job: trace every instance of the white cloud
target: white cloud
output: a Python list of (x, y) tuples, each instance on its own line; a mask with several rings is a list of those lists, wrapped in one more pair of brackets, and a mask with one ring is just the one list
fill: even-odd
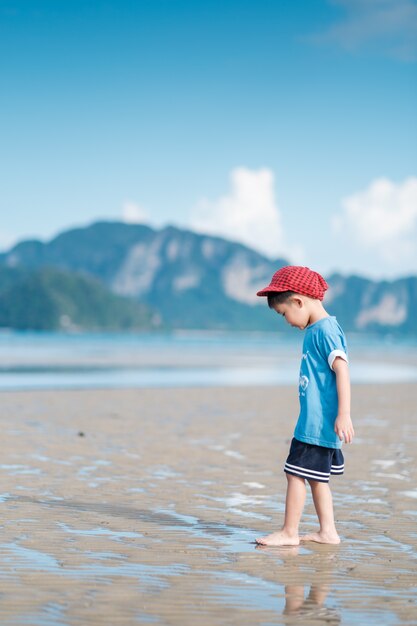
[(417, 5), (415, 0), (329, 0), (331, 4), (341, 7), (344, 11), (343, 17), (332, 25), (325, 31), (308, 38), (317, 43), (333, 43), (352, 52), (366, 47), (377, 49), (379, 53), (404, 61), (412, 61), (417, 59)]
[(417, 177), (411, 177), (397, 184), (386, 178), (380, 178), (371, 182), (367, 189), (355, 193), (342, 200), (342, 213), (334, 217), (333, 224), (335, 232), (343, 233), (345, 239), (352, 235), (359, 246), (377, 256), (383, 261), (388, 262), (391, 269), (400, 270), (404, 267), (417, 267)]
[(127, 223), (146, 223), (149, 221), (149, 217), (147, 211), (137, 203), (136, 203), (129, 200), (124, 203), (122, 210), (122, 220)]
[(284, 236), (281, 221), (281, 214), (276, 202), (274, 174), (270, 169), (251, 170), (244, 167), (237, 167), (230, 172), (230, 189), (227, 195), (222, 196), (214, 200), (203, 199), (198, 202), (191, 213), (190, 226), (193, 230), (225, 237), (245, 244), (275, 258), (284, 254)]
[(15, 236), (8, 232), (4, 231), (0, 231), (0, 252), (4, 252), (7, 251), (13, 247), (18, 241), (18, 237)]

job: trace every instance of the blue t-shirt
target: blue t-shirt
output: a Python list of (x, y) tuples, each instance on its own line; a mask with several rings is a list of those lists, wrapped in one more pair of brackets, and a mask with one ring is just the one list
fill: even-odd
[(347, 361), (347, 349), (345, 336), (335, 317), (329, 316), (314, 323), (306, 329), (303, 345), (303, 353), (301, 363), (299, 384), (300, 412), (294, 435), (297, 440), (304, 442), (329, 448), (340, 448), (342, 443), (334, 431), (334, 425), (338, 410), (338, 400), (336, 384), (336, 376), (332, 368), (333, 363), (336, 357), (340, 357)]

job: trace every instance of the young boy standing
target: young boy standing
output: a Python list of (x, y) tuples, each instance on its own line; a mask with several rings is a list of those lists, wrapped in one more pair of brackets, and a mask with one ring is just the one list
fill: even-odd
[(291, 325), (305, 331), (299, 383), (300, 413), (284, 470), (287, 477), (287, 488), (284, 524), (281, 530), (256, 540), (258, 544), (270, 546), (298, 545), (300, 541), (298, 530), (306, 495), (305, 480), (309, 483), (320, 526), (319, 531), (301, 537), (301, 541), (315, 541), (321, 543), (337, 544), (341, 542), (335, 527), (331, 492), (329, 486), (330, 474), (344, 474), (344, 459), (341, 450), (342, 442), (351, 443), (354, 435), (350, 412), (350, 386), (346, 342), (344, 334), (335, 317), (329, 316), (321, 303), (328, 285), (322, 276), (306, 267), (286, 266), (277, 271), (268, 286), (256, 294), (268, 297), (268, 305), (284, 318)]

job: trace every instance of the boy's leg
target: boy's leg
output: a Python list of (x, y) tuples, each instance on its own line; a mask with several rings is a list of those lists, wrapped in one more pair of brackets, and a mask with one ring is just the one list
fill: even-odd
[(314, 504), (320, 525), (320, 531), (306, 535), (301, 538), (302, 541), (315, 541), (321, 543), (337, 544), (341, 542), (335, 527), (332, 496), (328, 483), (309, 480)]
[(306, 492), (305, 480), (300, 477), (286, 474), (288, 483), (287, 486), (286, 503), (284, 524), (281, 530), (262, 538), (256, 539), (257, 544), (274, 546), (291, 545), (299, 545), (299, 538), (298, 529), (301, 516), (304, 507)]

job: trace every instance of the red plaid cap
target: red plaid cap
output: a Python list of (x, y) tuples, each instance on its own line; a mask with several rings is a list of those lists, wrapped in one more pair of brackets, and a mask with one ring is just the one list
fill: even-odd
[(257, 296), (266, 296), (270, 293), (275, 292), (293, 291), (297, 293), (311, 297), (316, 299), (323, 300), (324, 294), (328, 287), (327, 283), (321, 275), (307, 267), (299, 266), (286, 266), (279, 269), (273, 276), (269, 285), (263, 289), (257, 292)]

